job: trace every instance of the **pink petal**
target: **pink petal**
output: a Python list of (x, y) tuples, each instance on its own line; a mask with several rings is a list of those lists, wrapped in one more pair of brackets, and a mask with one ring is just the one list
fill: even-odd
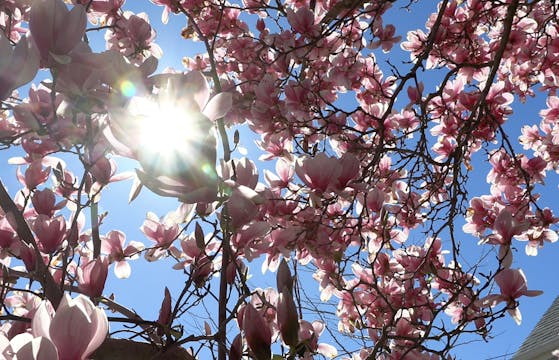
[(131, 268), (127, 261), (120, 261), (115, 264), (114, 272), (117, 277), (117, 278), (122, 279), (128, 278), (131, 274)]
[(538, 296), (544, 293), (540, 290), (527, 290), (525, 294), (525, 296), (533, 297)]
[(11, 350), (15, 353), (17, 353), (20, 349), (33, 340), (33, 336), (29, 333), (23, 333), (16, 335), (10, 342), (10, 344), (8, 350), (11, 348)]
[(138, 256), (138, 252), (139, 252), (145, 248), (145, 246), (143, 243), (136, 241), (131, 241), (128, 245), (124, 250), (123, 252), (125, 256), (129, 257), (134, 256)]
[(513, 309), (509, 309), (508, 311), (511, 316), (515, 321), (518, 324), (516, 325), (521, 325), (522, 320), (522, 316), (518, 307), (517, 307)]
[(8, 347), (10, 345), (9, 340), (4, 334), (0, 334), (0, 354), (4, 354), (4, 353)]
[(32, 332), (33, 336), (38, 337), (45, 337), (50, 338), (49, 328), (52, 320), (52, 318), (48, 310), (46, 301), (40, 302), (40, 304), (33, 317), (32, 322)]
[(92, 323), (95, 327), (95, 331), (86, 350), (84, 354), (84, 358), (85, 358), (99, 347), (104, 341), (108, 333), (109, 328), (108, 321), (107, 317), (103, 310), (93, 306), (93, 312), (91, 315)]
[(221, 93), (211, 98), (211, 99), (205, 107), (203, 113), (210, 121), (214, 121), (226, 115), (232, 106), (232, 95), (229, 93)]
[(42, 337), (37, 337), (28, 342), (19, 349), (15, 354), (18, 359), (48, 360), (58, 360), (58, 355), (57, 350), (55, 346), (48, 338)]
[(59, 13), (55, 21), (59, 20), (55, 28), (56, 33), (55, 48), (51, 50), (57, 54), (67, 54), (80, 42), (85, 32), (87, 21), (85, 9), (82, 5), (75, 5), (67, 15), (62, 17)]
[(15, 47), (12, 61), (17, 68), (17, 77), (16, 82), (11, 86), (17, 88), (31, 81), (35, 76), (39, 68), (39, 59), (37, 51), (32, 40), (25, 36), (19, 42)]
[(64, 3), (59, 0), (39, 0), (34, 2), (30, 12), (29, 28), (32, 36), (36, 44), (40, 51), (43, 58), (48, 58), (48, 51), (52, 48), (53, 42), (53, 32), (55, 15), (60, 16), (64, 16), (68, 11)]
[(119, 181), (126, 180), (135, 176), (135, 173), (131, 171), (125, 171), (111, 177), (110, 180), (110, 182), (115, 182)]
[(86, 350), (91, 339), (91, 335), (93, 332), (91, 320), (82, 304), (69, 298), (67, 293), (61, 303), (51, 323), (50, 329), (51, 339), (55, 344), (59, 352), (59, 356), (61, 360), (73, 360), (82, 358)]
[(500, 245), (499, 250), (499, 254), (498, 256), (502, 266), (505, 268), (510, 268), (511, 265), (513, 260), (512, 251), (508, 245)]
[(318, 344), (318, 352), (328, 358), (333, 358), (337, 356), (338, 354), (336, 348), (335, 348), (331, 345), (323, 343), (319, 343), (321, 344)]
[(135, 200), (140, 193), (142, 188), (142, 184), (138, 177), (134, 173), (134, 177), (132, 186), (129, 194), (128, 203), (130, 203)]
[(492, 307), (493, 307), (497, 305), (499, 303), (506, 300), (502, 295), (495, 294), (491, 294), (480, 300), (483, 307), (487, 306)]
[(199, 109), (203, 109), (209, 100), (210, 92), (209, 86), (203, 74), (199, 71), (193, 71), (185, 75), (186, 84), (186, 88), (194, 94), (194, 98), (196, 102), (199, 106)]

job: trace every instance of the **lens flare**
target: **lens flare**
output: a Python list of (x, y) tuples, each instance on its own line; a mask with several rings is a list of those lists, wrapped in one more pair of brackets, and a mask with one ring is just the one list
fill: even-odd
[(130, 98), (133, 97), (136, 93), (136, 87), (132, 82), (128, 80), (125, 80), (120, 83), (120, 90), (123, 95)]
[(201, 168), (202, 172), (203, 172), (207, 175), (212, 177), (217, 178), (217, 174), (215, 173), (215, 169), (208, 163), (204, 163)]

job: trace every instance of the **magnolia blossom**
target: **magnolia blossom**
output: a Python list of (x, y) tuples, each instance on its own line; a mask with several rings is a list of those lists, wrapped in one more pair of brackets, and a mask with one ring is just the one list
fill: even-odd
[(91, 297), (97, 297), (102, 295), (108, 273), (109, 262), (107, 256), (102, 258), (93, 259), (91, 260), (87, 259), (76, 269), (78, 280), (78, 287), (82, 293)]
[(312, 352), (317, 352), (327, 358), (335, 358), (338, 354), (336, 349), (332, 346), (328, 344), (324, 343), (318, 343), (318, 339), (320, 335), (321, 335), (325, 328), (325, 324), (319, 321), (313, 321), (312, 323), (302, 320), (300, 321), (299, 338), (299, 342), (305, 342), (308, 350)]
[(68, 63), (70, 60), (67, 55), (81, 40), (85, 33), (86, 25), (86, 15), (85, 8), (80, 5), (75, 5), (70, 11), (66, 6), (62, 0), (38, 0), (32, 5), (29, 23), (31, 34), (40, 53), (43, 65), (48, 66), (57, 63)]
[(7, 98), (13, 90), (31, 81), (35, 76), (39, 67), (39, 60), (36, 48), (33, 42), (28, 37), (24, 37), (17, 43), (15, 47), (12, 47), (9, 41), (0, 30), (0, 100)]
[(64, 216), (58, 216), (54, 218), (49, 218), (48, 216), (40, 214), (33, 223), (33, 229), (38, 239), (38, 244), (41, 251), (47, 254), (51, 254), (58, 250), (61, 247), (62, 243), (66, 237), (66, 222)]
[(171, 308), (171, 297), (170, 292), (167, 287), (165, 287), (164, 292), (164, 297), (162, 301), (161, 307), (159, 312), (159, 316), (157, 322), (163, 326), (169, 326), (172, 319)]
[(108, 258), (111, 263), (115, 262), (114, 272), (117, 277), (122, 279), (130, 276), (131, 272), (131, 268), (126, 259), (133, 259), (137, 258), (140, 251), (144, 249), (144, 244), (137, 241), (130, 241), (126, 247), (124, 246), (126, 238), (124, 233), (115, 230), (110, 232), (102, 238), (101, 249), (102, 252), (108, 254)]
[(54, 315), (51, 306), (46, 302), (41, 302), (32, 320), (31, 333), (24, 333), (16, 336), (9, 343), (3, 342), (4, 348), (2, 353), (6, 359), (64, 360), (84, 360), (102, 344), (108, 332), (108, 321), (104, 311), (96, 307), (86, 296), (79, 295), (74, 300), (66, 293)]
[[(114, 110), (110, 120), (111, 133), (110, 140), (117, 149), (125, 147), (130, 155), (138, 159), (143, 168), (137, 170), (137, 175), (143, 185), (159, 195), (175, 197), (186, 203), (211, 202), (217, 199), (218, 176), (215, 169), (216, 161), (216, 139), (214, 129), (214, 121), (224, 116), (232, 106), (231, 94), (221, 93), (210, 99), (210, 88), (203, 74), (197, 70), (186, 74), (168, 74), (152, 79), (159, 88), (158, 96), (151, 99), (136, 99), (131, 104), (130, 112), (124, 112), (122, 108)], [(170, 144), (176, 148), (160, 155), (154, 146), (148, 144), (154, 140), (145, 134), (146, 128), (158, 116), (161, 111), (183, 114), (184, 118), (175, 121), (170, 129), (163, 129), (169, 133), (160, 135), (171, 137), (177, 141), (185, 141), (186, 145), (178, 144)], [(145, 101), (153, 103), (147, 107), (157, 109), (154, 114), (145, 109)]]
[(506, 302), (507, 304), (508, 311), (518, 325), (521, 325), (522, 317), (516, 300), (522, 296), (527, 296), (532, 297), (540, 295), (544, 292), (543, 291), (537, 290), (528, 290), (526, 278), (522, 269), (512, 269), (508, 268), (503, 270), (496, 275), (495, 280), (499, 286), (501, 293), (500, 295), (494, 294), (485, 297), (482, 302), (487, 305), (494, 306), (501, 302)]
[(260, 360), (269, 359), (271, 356), (271, 348), (272, 337), (270, 329), (263, 318), (250, 302), (244, 308), (242, 319), (242, 327), (244, 331), (246, 340), (256, 359)]
[(145, 220), (140, 229), (149, 240), (155, 242), (152, 248), (145, 253), (146, 259), (152, 260), (156, 260), (166, 255), (167, 254), (167, 250), (178, 237), (181, 231), (178, 225), (175, 213), (171, 213), (160, 219), (157, 215), (151, 212), (148, 212)]
[(152, 56), (159, 58), (162, 56), (162, 51), (158, 45), (153, 42), (156, 36), (155, 30), (150, 26), (148, 15), (145, 13), (134, 14), (129, 11), (125, 11), (122, 15), (117, 17), (115, 22), (115, 26), (108, 31), (105, 36), (108, 49), (113, 49), (118, 51), (125, 55), (130, 61), (136, 64), (141, 64), (147, 57)]

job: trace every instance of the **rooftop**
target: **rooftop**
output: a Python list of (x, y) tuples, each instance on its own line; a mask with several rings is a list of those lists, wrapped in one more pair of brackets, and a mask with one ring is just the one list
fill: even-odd
[(559, 348), (559, 296), (558, 296), (536, 325), (529, 335), (524, 341), (512, 359), (514, 360), (543, 359), (556, 359), (551, 355), (551, 351)]

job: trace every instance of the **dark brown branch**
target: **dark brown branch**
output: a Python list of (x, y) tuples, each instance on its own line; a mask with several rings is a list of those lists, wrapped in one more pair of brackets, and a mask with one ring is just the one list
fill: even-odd
[(107, 338), (104, 342), (94, 353), (91, 357), (92, 360), (173, 360), (195, 360), (195, 358), (185, 349), (179, 346), (173, 345), (163, 349), (159, 349), (151, 344), (125, 339), (119, 339)]

